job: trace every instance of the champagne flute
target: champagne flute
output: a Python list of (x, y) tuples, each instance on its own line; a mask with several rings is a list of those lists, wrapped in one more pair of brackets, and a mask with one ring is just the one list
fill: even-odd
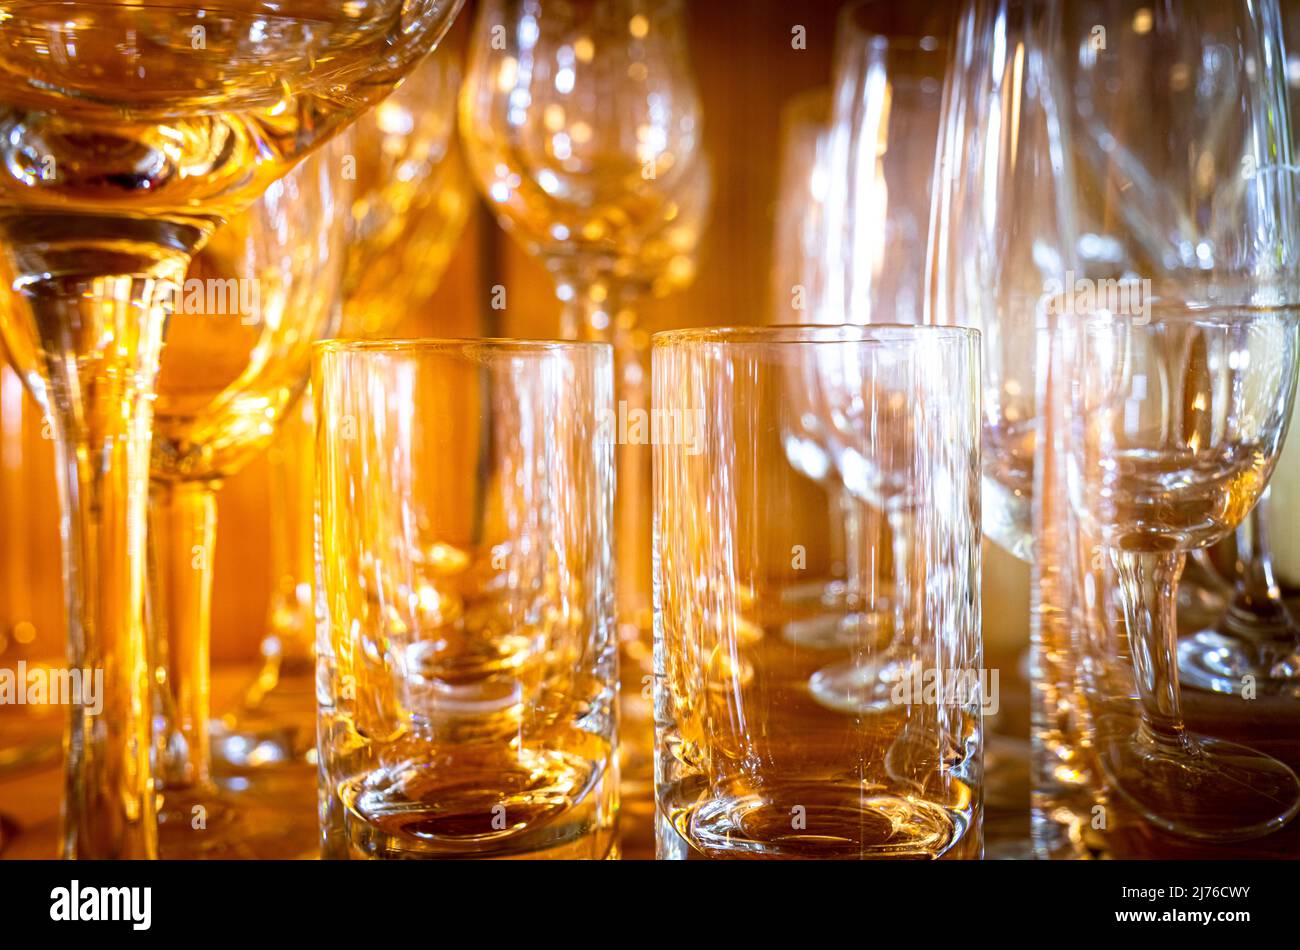
[[(552, 272), (563, 308), (562, 336), (613, 342), (618, 413), (629, 418), (648, 410), (647, 333), (636, 322), (635, 305), (647, 295), (665, 293), (691, 279), (693, 254), (709, 202), (710, 178), (700, 133), (700, 106), (689, 66), (681, 1), (636, 0), (543, 4), (536, 0), (488, 0), (480, 8), (460, 103), (461, 129), (472, 171), (501, 224)], [(634, 444), (631, 425), (628, 439), (618, 439), (616, 529), (618, 619), (622, 651), (624, 780), (630, 797), (649, 786), (652, 741), (647, 687), (650, 681), (651, 574), (650, 454), (646, 445)]]
[[(236, 472), (272, 440), (280, 418), (292, 409), (308, 380), (312, 344), (334, 331), (342, 279), (350, 182), (343, 173), (347, 138), (330, 143), (269, 188), (249, 210), (217, 230), (189, 268), (180, 307), (173, 315), (158, 381), (154, 415), (149, 512), (150, 580), (147, 607), (155, 697), (155, 779), (159, 792), (160, 856), (165, 857), (281, 857), (294, 840), (294, 816), (219, 793), (212, 776), (209, 733), (211, 588), (216, 525), (216, 493), (223, 479)], [(298, 829), (304, 852), (314, 843), (315, 820)]]
[[(427, 311), (467, 219), (473, 193), (456, 141), (455, 95), (462, 79), (456, 50), (443, 47), (429, 55), (393, 94), (348, 129), (344, 152), (355, 165), (342, 297), (343, 319), (338, 334), (345, 339), (386, 337), (401, 319)], [(265, 771), (295, 764), (306, 765), (315, 748), (314, 584), (312, 402), (308, 395), (286, 418), (269, 454), (272, 521), (272, 596), (261, 651), (263, 664), (245, 693), (242, 706), (213, 722), (214, 753), (219, 759), (219, 780), (242, 787)]]
[(0, 122), (5, 173), (0, 178), (0, 234), (6, 275), (23, 305), (0, 318), (9, 356), (51, 419), (58, 449), (71, 665), (104, 672), (103, 708), (76, 705), (70, 715), (63, 852), (68, 857), (153, 857), (158, 840), (149, 756), (147, 668), (142, 625), (144, 530), (153, 393), (164, 329), (190, 258), (222, 220), (239, 212), (300, 158), (389, 91), (444, 31), (459, 6), (458, 0), (382, 0), (373, 4), (235, 1), (215, 11), (151, 3), (57, 3), (8, 7), (0, 72)]
[[(865, 612), (856, 580), (864, 575), (860, 561), (865, 521), (862, 504), (845, 493), (832, 448), (833, 439), (812, 395), (817, 391), (816, 367), (810, 362), (792, 364), (790, 371), (801, 376), (785, 398), (798, 400), (784, 420), (783, 444), (790, 466), (825, 489), (828, 507), (831, 554), (828, 581), (782, 588), (785, 604), (811, 609), (812, 613), (791, 619), (783, 627), (783, 637), (803, 645), (833, 648), (860, 635), (868, 625), (883, 628), (893, 610)], [(824, 310), (829, 263), (826, 254), (826, 225), (829, 178), (828, 161), (831, 97), (828, 89), (816, 89), (793, 98), (782, 111), (782, 148), (773, 240), (773, 279), (771, 291), (771, 323), (778, 325), (807, 323)], [(846, 596), (858, 599), (854, 610), (842, 612)], [(879, 594), (871, 599), (875, 607), (887, 607), (887, 598)]]

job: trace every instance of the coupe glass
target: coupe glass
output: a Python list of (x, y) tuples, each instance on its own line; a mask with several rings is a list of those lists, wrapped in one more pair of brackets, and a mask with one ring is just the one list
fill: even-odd
[(70, 711), (63, 853), (69, 857), (154, 857), (158, 847), (149, 753), (148, 676), (142, 619), (151, 404), (165, 326), (190, 259), (220, 222), (242, 210), (305, 154), (387, 93), (447, 28), (459, 0), (285, 3), (237, 0), (216, 11), (149, 2), (23, 4), (6, 9), (4, 58), (0, 62), (0, 155), (0, 231), (5, 275), (23, 305), (0, 318), (9, 357), (51, 419), (58, 450), (71, 665), (105, 673), (102, 710), (82, 704)]
[[(708, 329), (655, 334), (653, 351), (654, 407), (660, 419), (675, 421), (655, 445), (655, 513), (657, 850), (660, 858), (979, 858), (982, 814), (979, 476), (978, 333), (963, 328), (881, 325)], [(862, 573), (847, 579), (868, 611), (881, 594), (897, 602), (888, 577), (907, 571), (911, 592), (906, 637), (845, 624), (857, 635), (826, 644), (787, 637), (788, 625), (809, 610), (784, 592), (824, 568), (835, 554), (808, 511), (826, 503), (824, 486), (810, 481), (791, 463), (782, 443), (804, 379), (824, 375), (830, 365), (840, 368), (838, 388), (821, 392), (828, 414), (854, 419), (854, 449), (908, 501), (906, 562), (886, 569), (868, 542), (857, 561)], [(809, 680), (830, 666), (875, 666), (904, 654), (916, 675), (897, 680), (888, 704), (865, 716), (831, 708), (809, 692)], [(846, 490), (865, 522), (879, 524), (881, 508)]]
[(322, 853), (326, 858), (603, 858), (616, 856), (615, 832), (619, 798), (616, 736), (617, 660), (611, 542), (614, 497), (612, 355), (608, 344), (496, 340), (332, 341), (319, 347), (313, 380), (318, 423), (319, 681)]
[[(562, 336), (613, 342), (619, 411), (631, 420), (648, 409), (647, 332), (637, 324), (635, 309), (639, 300), (680, 287), (693, 275), (693, 257), (710, 198), (710, 177), (701, 137), (701, 111), (689, 63), (681, 0), (609, 0), (603, 3), (488, 0), (480, 8), (460, 103), (461, 127), (472, 171), (502, 225), (552, 272), (563, 308)], [(651, 752), (648, 694), (651, 620), (649, 452), (629, 428), (617, 449), (618, 493), (615, 538), (623, 685), (624, 779), (630, 792), (648, 792)]]
[[(190, 265), (179, 309), (172, 314), (155, 398), (149, 509), (150, 584), (146, 601), (154, 688), (155, 781), (159, 797), (160, 857), (240, 857), (283, 856), (294, 840), (294, 815), (261, 808), (246, 799), (237, 804), (217, 790), (212, 776), (209, 733), (212, 570), (216, 537), (216, 493), (221, 483), (267, 446), (285, 412), (291, 412), (308, 379), (312, 343), (334, 332), (342, 279), (351, 185), (343, 173), (347, 140), (338, 138), (274, 183), (250, 209), (219, 228)], [(212, 290), (228, 290), (224, 308)], [(297, 836), (310, 849), (311, 832)]]
[[(455, 95), (462, 78), (456, 49), (443, 47), (430, 54), (392, 95), (360, 117), (348, 131), (343, 153), (354, 173), (342, 297), (343, 318), (337, 334), (344, 338), (388, 337), (400, 320), (425, 315), (461, 234), (473, 200), (473, 189), (456, 144)], [(308, 394), (289, 414), (269, 452), (270, 482), (272, 595), (262, 647), (263, 664), (244, 695), (243, 705), (214, 722), (214, 753), (221, 758), (219, 780), (235, 788), (255, 781), (260, 795), (272, 791), (267, 786), (314, 784), (315, 719), (313, 490), (312, 401)], [(287, 766), (296, 776), (279, 775)]]

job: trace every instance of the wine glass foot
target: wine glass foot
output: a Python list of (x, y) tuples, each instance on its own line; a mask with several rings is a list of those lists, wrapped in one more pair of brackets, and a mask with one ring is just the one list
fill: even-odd
[(1209, 737), (1187, 735), (1181, 748), (1170, 750), (1137, 737), (1115, 739), (1106, 746), (1102, 760), (1108, 776), (1119, 794), (1156, 826), (1180, 837), (1214, 841), (1239, 841), (1260, 837), (1284, 827), (1300, 810), (1300, 780), (1288, 766), (1269, 755), (1243, 745)]
[(311, 801), (296, 803), (295, 807), (274, 808), (222, 789), (197, 793), (193, 791), (166, 792), (158, 814), (159, 857), (166, 859), (217, 860), (284, 859), (315, 857), (318, 849), (317, 817)]
[(1293, 641), (1266, 641), (1261, 643), (1215, 630), (1203, 630), (1181, 640), (1178, 645), (1178, 661), (1181, 684), (1197, 689), (1231, 695), (1241, 695), (1249, 688), (1257, 695), (1300, 697), (1300, 654)]
[(910, 675), (913, 665), (912, 661), (900, 659), (885, 659), (877, 662), (858, 663), (847, 662), (826, 667), (813, 674), (809, 681), (809, 689), (815, 699), (827, 708), (850, 713), (877, 712), (898, 708), (899, 704), (894, 695), (898, 684)]
[(894, 618), (892, 608), (878, 599), (872, 609), (846, 612), (843, 607), (790, 619), (781, 626), (781, 634), (784, 640), (796, 646), (820, 650), (840, 649), (862, 645), (874, 645), (880, 649), (884, 649), (892, 635)]
[(288, 666), (279, 663), (269, 678), (264, 670), (247, 692), (247, 698), (242, 708), (224, 714), (209, 724), (215, 770), (223, 774), (250, 775), (268, 769), (281, 769), (315, 765), (316, 730), (314, 664)]

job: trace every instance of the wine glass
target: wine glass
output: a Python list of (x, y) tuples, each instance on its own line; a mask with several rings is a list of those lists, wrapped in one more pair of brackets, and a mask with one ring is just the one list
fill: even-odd
[[(489, 0), (480, 7), (460, 102), (461, 129), (471, 169), (499, 222), (551, 271), (562, 306), (562, 336), (613, 342), (618, 411), (629, 419), (648, 410), (647, 332), (636, 321), (635, 308), (647, 295), (666, 293), (691, 279), (692, 259), (710, 200), (710, 178), (701, 135), (701, 110), (690, 68), (681, 0), (612, 0), (602, 3), (542, 3), (537, 0)], [(647, 685), (650, 681), (651, 577), (650, 451), (631, 439), (618, 439), (616, 529), (618, 616), (622, 657), (625, 799), (649, 787), (652, 749)]]
[[(1236, 533), (1233, 562), (1233, 584), (1226, 609), (1218, 614), (1217, 621), (1180, 641), (1178, 649), (1182, 683), (1199, 688), (1229, 694), (1239, 694), (1247, 681), (1259, 692), (1300, 698), (1300, 628), (1286, 606), (1274, 574), (1269, 528), (1270, 492), (1268, 488)], [(1293, 4), (1281, 4), (1280, 8), (1288, 57), (1285, 70), (1294, 138), (1296, 110), (1300, 107), (1300, 65), (1296, 48), (1300, 43), (1300, 15)]]
[(928, 263), (932, 322), (975, 327), (982, 331), (984, 439), (983, 517), (985, 534), (1015, 556), (1029, 561), (1032, 547), (1033, 462), (1036, 425), (1035, 338), (1041, 300), (1052, 284), (1064, 289), (1069, 272), (1082, 269), (1076, 260), (1073, 212), (1059, 183), (1067, 163), (1053, 101), (1054, 88), (1044, 50), (1054, 25), (1052, 4), (1038, 0), (975, 0), (964, 7), (957, 29), (953, 62), (946, 81), (942, 108), (940, 160), (935, 167), (933, 214)]
[(1062, 300), (1081, 340), (1067, 365), (1078, 380), (1075, 445), (1093, 456), (1078, 462), (1076, 496), (1113, 562), (1120, 611), (1125, 619), (1141, 716), (1136, 732), (1122, 728), (1107, 739), (1100, 758), (1120, 790), (1155, 824), (1183, 835), (1232, 839), (1267, 833), (1294, 814), (1299, 790), (1289, 769), (1262, 753), (1189, 733), (1183, 724), (1179, 685), (1202, 641), (1174, 655), (1176, 635), (1174, 600), (1185, 557), (1240, 527), (1264, 491), (1285, 428), (1294, 386), (1300, 222), (1280, 12), (1276, 2), (1158, 7), (1122, 0), (1081, 0), (1063, 4), (1048, 54), (1069, 99), (1058, 111), (1071, 160), (1069, 200), (1081, 223), (1104, 222), (1112, 270), (1076, 280)]
[[(824, 278), (812, 308), (813, 323), (911, 324), (923, 321), (932, 178), (939, 127), (938, 118), (947, 55), (942, 10), (904, 16), (889, 4), (867, 0), (846, 7), (839, 18), (834, 61), (834, 88), (830, 129), (825, 142), (826, 193), (822, 228)], [(832, 708), (857, 712), (889, 708), (894, 684), (908, 671), (908, 546), (911, 535), (906, 503), (890, 494), (888, 479), (856, 450), (858, 432), (852, 420), (829, 413), (827, 407), (860, 402), (854, 367), (817, 364), (808, 385), (822, 409), (811, 414), (844, 486), (856, 499), (885, 514), (882, 536), (891, 550), (895, 585), (888, 618), (874, 611), (849, 613), (849, 625), (884, 629), (894, 647), (873, 653), (869, 662), (840, 662), (817, 672), (809, 682), (813, 695)], [(871, 528), (850, 520), (845, 523), (847, 551), (863, 549), (851, 535)], [(864, 600), (851, 586), (863, 571), (847, 570), (849, 602)], [(856, 628), (835, 634), (858, 637)]]
[(105, 672), (102, 709), (79, 704), (70, 712), (63, 854), (69, 857), (152, 857), (156, 852), (156, 827), (149, 754), (147, 673), (142, 618), (145, 510), (152, 397), (163, 333), (190, 258), (222, 220), (239, 212), (305, 154), (387, 93), (447, 28), (460, 0), (384, 0), (367, 4), (328, 2), (301, 7), (241, 0), (216, 11), (124, 2), (28, 5), (7, 9), (0, 79), (3, 174), (0, 178), (0, 232), (6, 275), (24, 305), (0, 318), (9, 356), (52, 421), (59, 461), (71, 665)]
[[(774, 226), (770, 322), (776, 325), (809, 323), (825, 297), (826, 262), (825, 221), (828, 184), (827, 159), (831, 101), (829, 89), (815, 89), (792, 99), (781, 112), (782, 144)], [(843, 622), (856, 622), (860, 615), (827, 612), (841, 603), (846, 593), (846, 578), (859, 575), (859, 566), (850, 563), (860, 552), (860, 507), (843, 494), (829, 443), (809, 395), (815, 381), (810, 377), (789, 388), (787, 397), (800, 401), (783, 419), (787, 426), (781, 440), (791, 467), (825, 488), (829, 503), (829, 541), (832, 547), (828, 581), (786, 587), (781, 593), (789, 602), (814, 608), (814, 615), (793, 619), (784, 626), (785, 637), (802, 643), (833, 642), (840, 636)], [(801, 374), (808, 371), (806, 364), (794, 364), (790, 371)]]
[(1112, 702), (1096, 716), (1099, 758), (1117, 790), (1158, 826), (1185, 837), (1224, 840), (1251, 838), (1277, 830), (1300, 810), (1300, 779), (1282, 762), (1254, 748), (1191, 732), (1184, 721), (1174, 646), (1177, 638), (1176, 591), (1186, 553), (1221, 539), (1238, 526), (1261, 495), (1277, 457), (1293, 402), (1300, 349), (1300, 308), (1294, 303), (1225, 303), (1215, 298), (1225, 289), (1217, 286), (1191, 298), (1154, 299), (1148, 320), (1085, 304), (1065, 320), (1067, 387), (1068, 492), (1086, 533), (1105, 560), (1128, 643), (1098, 658), (1094, 675), (1104, 676), (1120, 655), (1130, 659), (1138, 709), (1137, 726)]
[[(157, 384), (149, 504), (150, 583), (146, 602), (155, 700), (155, 781), (161, 800), (158, 813), (161, 857), (281, 857), (294, 840), (294, 815), (219, 793), (212, 775), (209, 730), (210, 612), (218, 487), (271, 442), (282, 415), (291, 411), (307, 382), (312, 344), (337, 327), (338, 293), (342, 280), (350, 183), (343, 171), (348, 141), (342, 137), (321, 149), (276, 183), (246, 212), (219, 228), (188, 269), (181, 305), (173, 314)], [(314, 844), (315, 818), (305, 809), (309, 824), (297, 829), (305, 852)], [(226, 290), (225, 303), (213, 290)]]
[[(456, 143), (455, 99), (462, 75), (456, 50), (442, 46), (420, 63), (393, 94), (364, 115), (347, 131), (344, 152), (355, 165), (342, 296), (343, 319), (337, 334), (344, 339), (386, 337), (401, 319), (426, 313), (467, 219), (474, 193)], [(222, 784), (241, 787), (286, 766), (305, 765), (315, 748), (314, 585), (312, 399), (306, 395), (287, 416), (269, 452), (271, 527), (272, 596), (261, 651), (263, 664), (245, 693), (242, 706), (213, 722), (213, 742)]]

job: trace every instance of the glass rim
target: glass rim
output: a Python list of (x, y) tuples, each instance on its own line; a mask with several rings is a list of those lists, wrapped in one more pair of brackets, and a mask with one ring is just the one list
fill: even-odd
[(316, 354), (341, 353), (392, 355), (414, 355), (462, 351), (468, 346), (497, 353), (512, 353), (526, 355), (544, 355), (556, 353), (596, 354), (613, 352), (612, 344), (600, 341), (494, 337), (407, 337), (386, 339), (357, 339), (337, 338), (318, 341), (312, 345)]
[(775, 345), (860, 344), (883, 345), (901, 342), (920, 342), (927, 339), (945, 341), (978, 342), (981, 332), (976, 328), (953, 325), (927, 324), (778, 324), (762, 326), (731, 326), (686, 328), (656, 332), (650, 337), (654, 349), (699, 345)]

